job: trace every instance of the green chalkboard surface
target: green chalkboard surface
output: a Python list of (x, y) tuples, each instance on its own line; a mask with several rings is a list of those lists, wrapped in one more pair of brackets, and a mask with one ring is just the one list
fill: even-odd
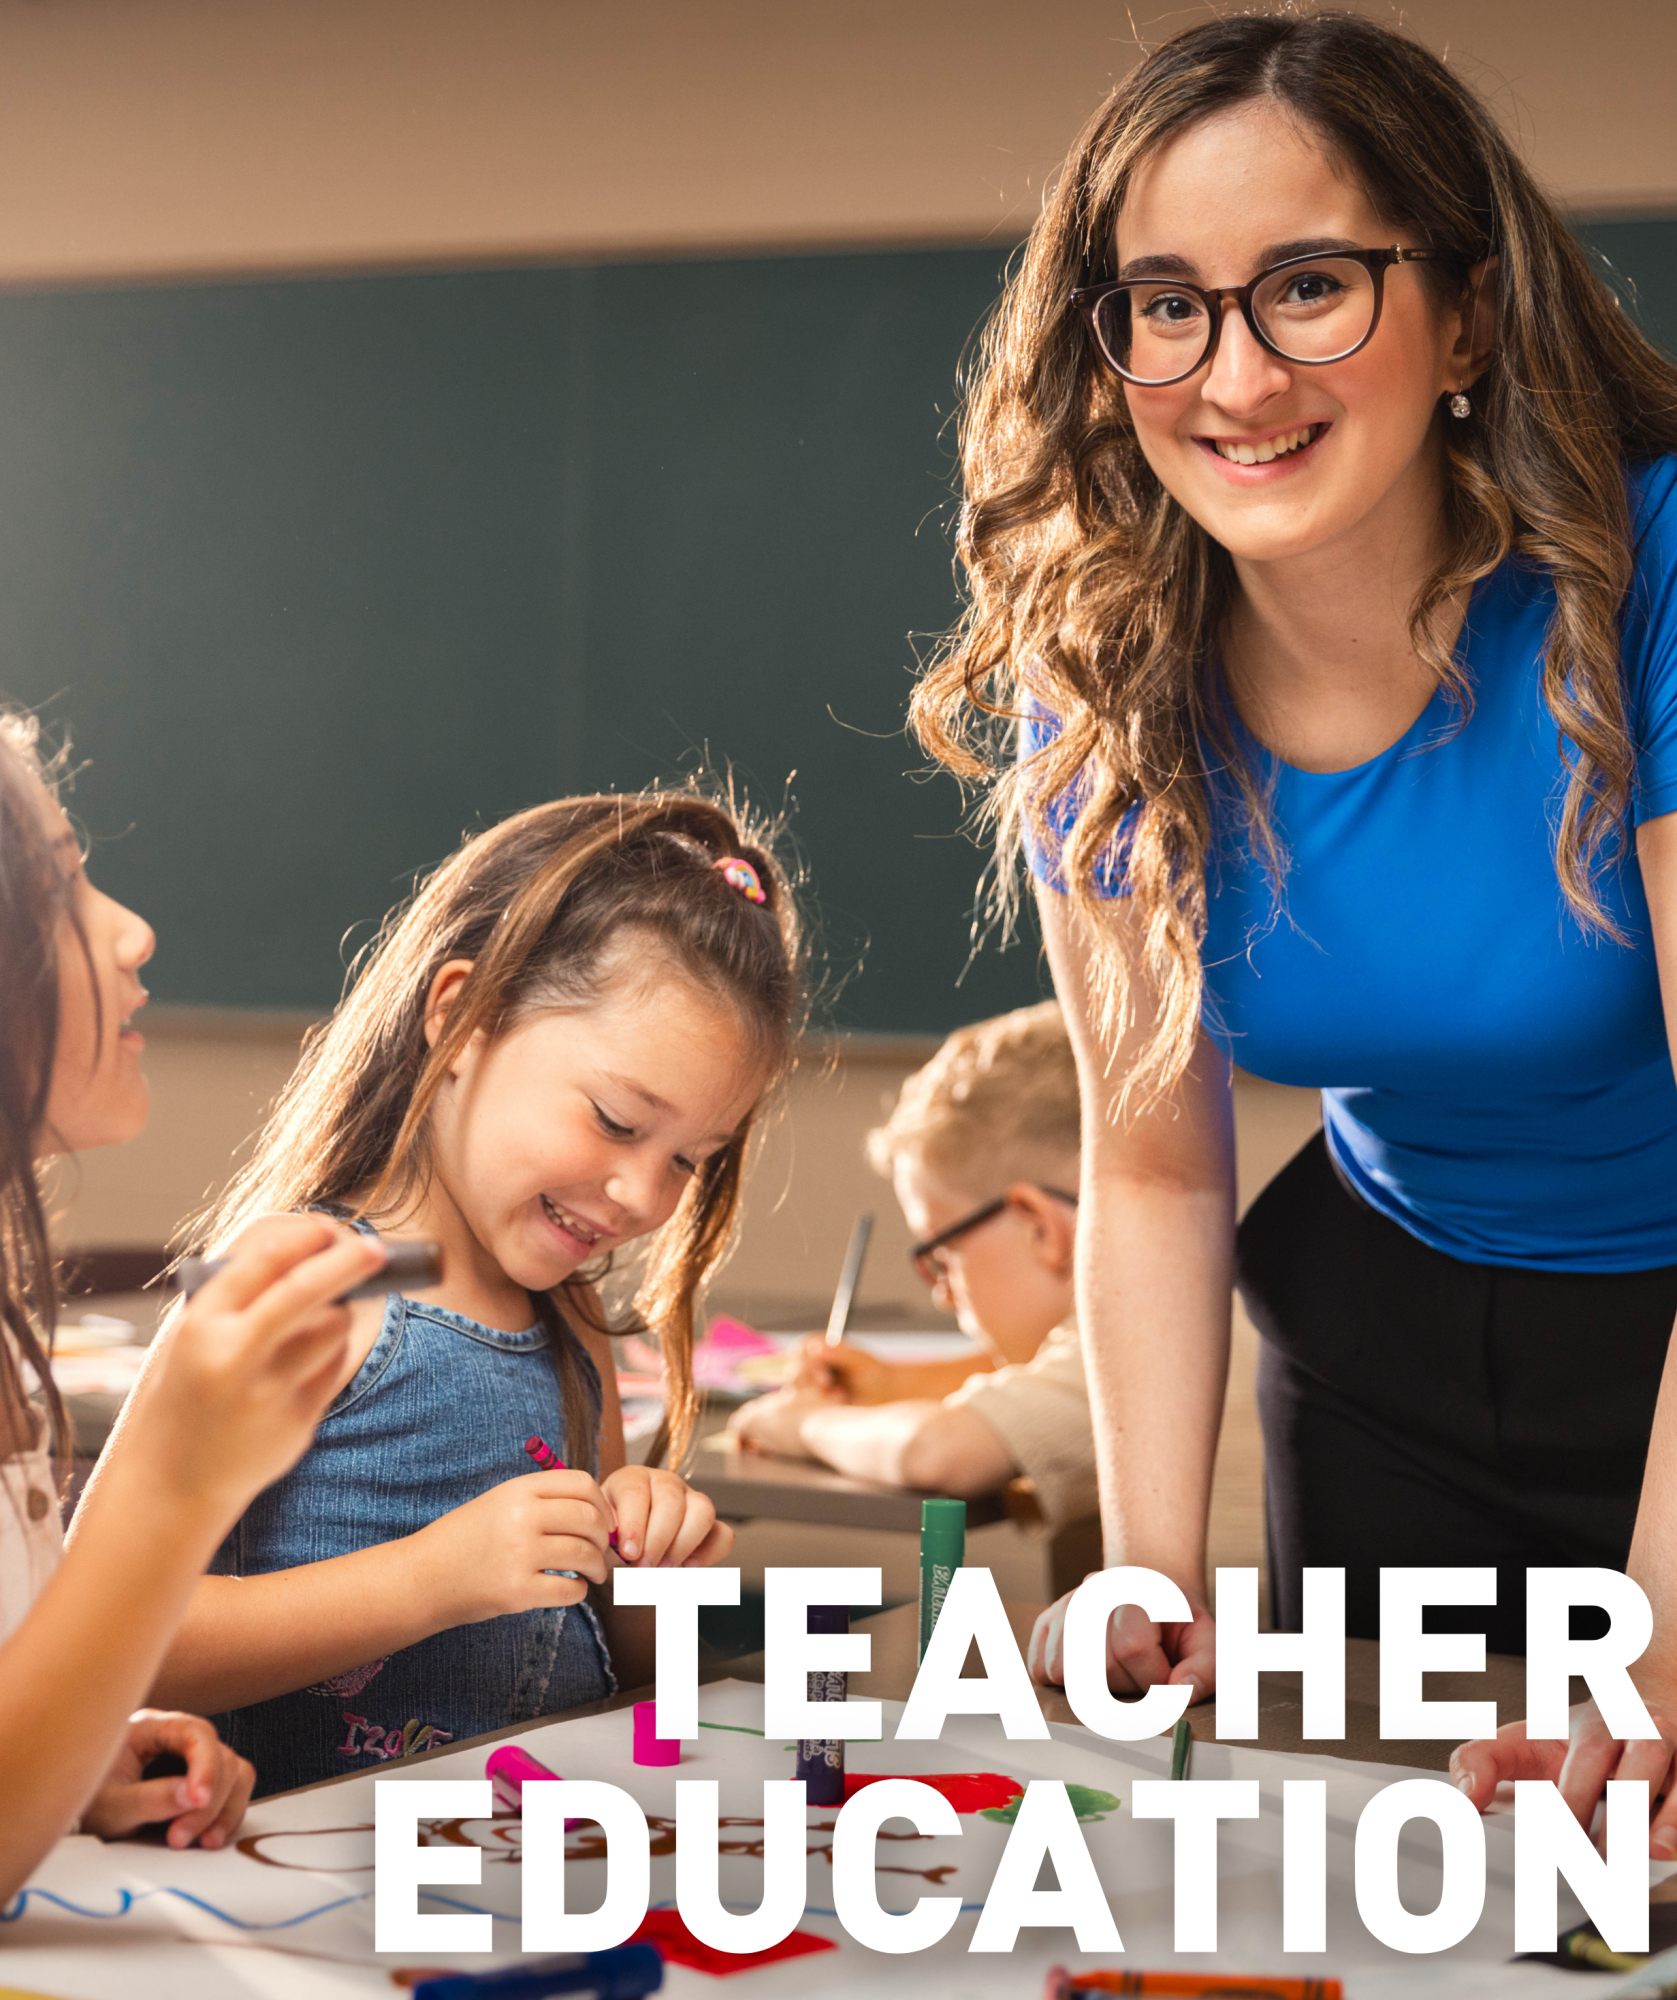
[[(838, 1023), (882, 1031), (936, 1030), (1040, 993), (1034, 945), (966, 962), (979, 851), (959, 833), (959, 797), (901, 735), (917, 635), (937, 632), (951, 616), (952, 413), (958, 358), (997, 291), (1004, 249), (707, 260), (10, 295), (0, 310), (0, 689), (69, 724), (85, 764), (74, 795), (103, 884), (151, 917), (162, 938), (150, 983), (167, 1002), (323, 1008), (338, 991), (344, 950), (468, 827), (562, 790), (636, 786), (709, 756), (773, 806), (789, 791), (833, 973), (853, 973), (832, 1009)], [(1677, 340), (1676, 222), (1590, 229), (1654, 331)]]
[(0, 305), (0, 689), (68, 722), (85, 759), (74, 805), (95, 839), (97, 877), (157, 925), (153, 991), (164, 1001), (264, 1007), (325, 1007), (341, 982), (341, 954), (466, 827), (567, 789), (637, 786), (709, 755), (773, 807), (789, 792), (834, 974), (852, 973), (833, 1010), (840, 1023), (890, 1031), (934, 1029), (1039, 992), (1035, 949), (986, 954), (960, 989), (980, 852), (960, 835), (956, 788), (918, 777), (922, 761), (901, 735), (916, 632), (936, 631), (951, 615), (949, 414), (959, 353), (996, 291), (1003, 250), (681, 262), (6, 296)]

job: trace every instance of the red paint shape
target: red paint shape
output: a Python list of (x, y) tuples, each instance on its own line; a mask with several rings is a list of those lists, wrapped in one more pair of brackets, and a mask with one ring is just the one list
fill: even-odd
[(721, 1951), (695, 1938), (675, 1909), (650, 1910), (631, 1940), (652, 1944), (667, 1961), (716, 1976), (726, 1976), (762, 1965), (836, 1948), (834, 1940), (796, 1929), (778, 1944), (757, 1953), (735, 1954)]
[(958, 1814), (968, 1814), (1004, 1806), (1024, 1789), (1020, 1782), (1010, 1777), (990, 1772), (963, 1773), (871, 1774), (847, 1772), (845, 1779), (846, 1801), (862, 1788), (896, 1775), (905, 1775), (941, 1794), (952, 1804)]

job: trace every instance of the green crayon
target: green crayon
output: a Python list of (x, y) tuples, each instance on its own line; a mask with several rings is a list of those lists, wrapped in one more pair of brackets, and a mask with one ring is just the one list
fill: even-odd
[(966, 1502), (957, 1499), (933, 1498), (923, 1501), (920, 1546), (919, 1607), (919, 1656), (922, 1660), (955, 1572), (963, 1563), (966, 1525)]

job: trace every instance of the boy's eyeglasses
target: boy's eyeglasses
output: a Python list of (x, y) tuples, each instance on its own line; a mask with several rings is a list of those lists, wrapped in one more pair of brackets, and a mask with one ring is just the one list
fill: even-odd
[(1380, 320), (1385, 270), (1397, 264), (1444, 259), (1444, 251), (1395, 247), (1290, 257), (1265, 269), (1244, 287), (1205, 288), (1176, 278), (1154, 277), (1115, 281), (1073, 289), (1068, 302), (1086, 318), (1105, 360), (1126, 380), (1141, 386), (1166, 386), (1186, 379), (1208, 362), (1216, 348), (1224, 320), (1223, 302), (1234, 300), (1255, 340), (1279, 359), (1305, 365), (1323, 365), (1348, 358), (1368, 343)]
[[(908, 1253), (917, 1273), (928, 1287), (935, 1289), (946, 1273), (942, 1254), (955, 1240), (993, 1219), (1013, 1204), (1013, 1196), (1004, 1194), (977, 1208), (936, 1234), (912, 1245)], [(1046, 1185), (1038, 1185), (1038, 1191), (1075, 1207), (1079, 1201), (1076, 1194)]]

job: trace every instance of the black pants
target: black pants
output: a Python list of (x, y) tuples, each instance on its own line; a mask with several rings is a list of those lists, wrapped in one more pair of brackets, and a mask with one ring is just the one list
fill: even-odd
[(1429, 1610), (1428, 1629), (1486, 1631), (1491, 1651), (1524, 1653), (1524, 1573), (1527, 1566), (1625, 1566), (1658, 1388), (1677, 1305), (1677, 1266), (1624, 1274), (1553, 1273), (1463, 1262), (1429, 1247), (1371, 1208), (1342, 1183), (1319, 1133), (1255, 1201), (1238, 1230), (1237, 1283), (1262, 1340), (1257, 1393), (1266, 1449), (1266, 1494), (1273, 1621), (1277, 1630), (1300, 1629), (1302, 1566), (1344, 1566), (1349, 1635), (1377, 1637), (1380, 1566), (1494, 1566), (1499, 1574), (1497, 1607)]

